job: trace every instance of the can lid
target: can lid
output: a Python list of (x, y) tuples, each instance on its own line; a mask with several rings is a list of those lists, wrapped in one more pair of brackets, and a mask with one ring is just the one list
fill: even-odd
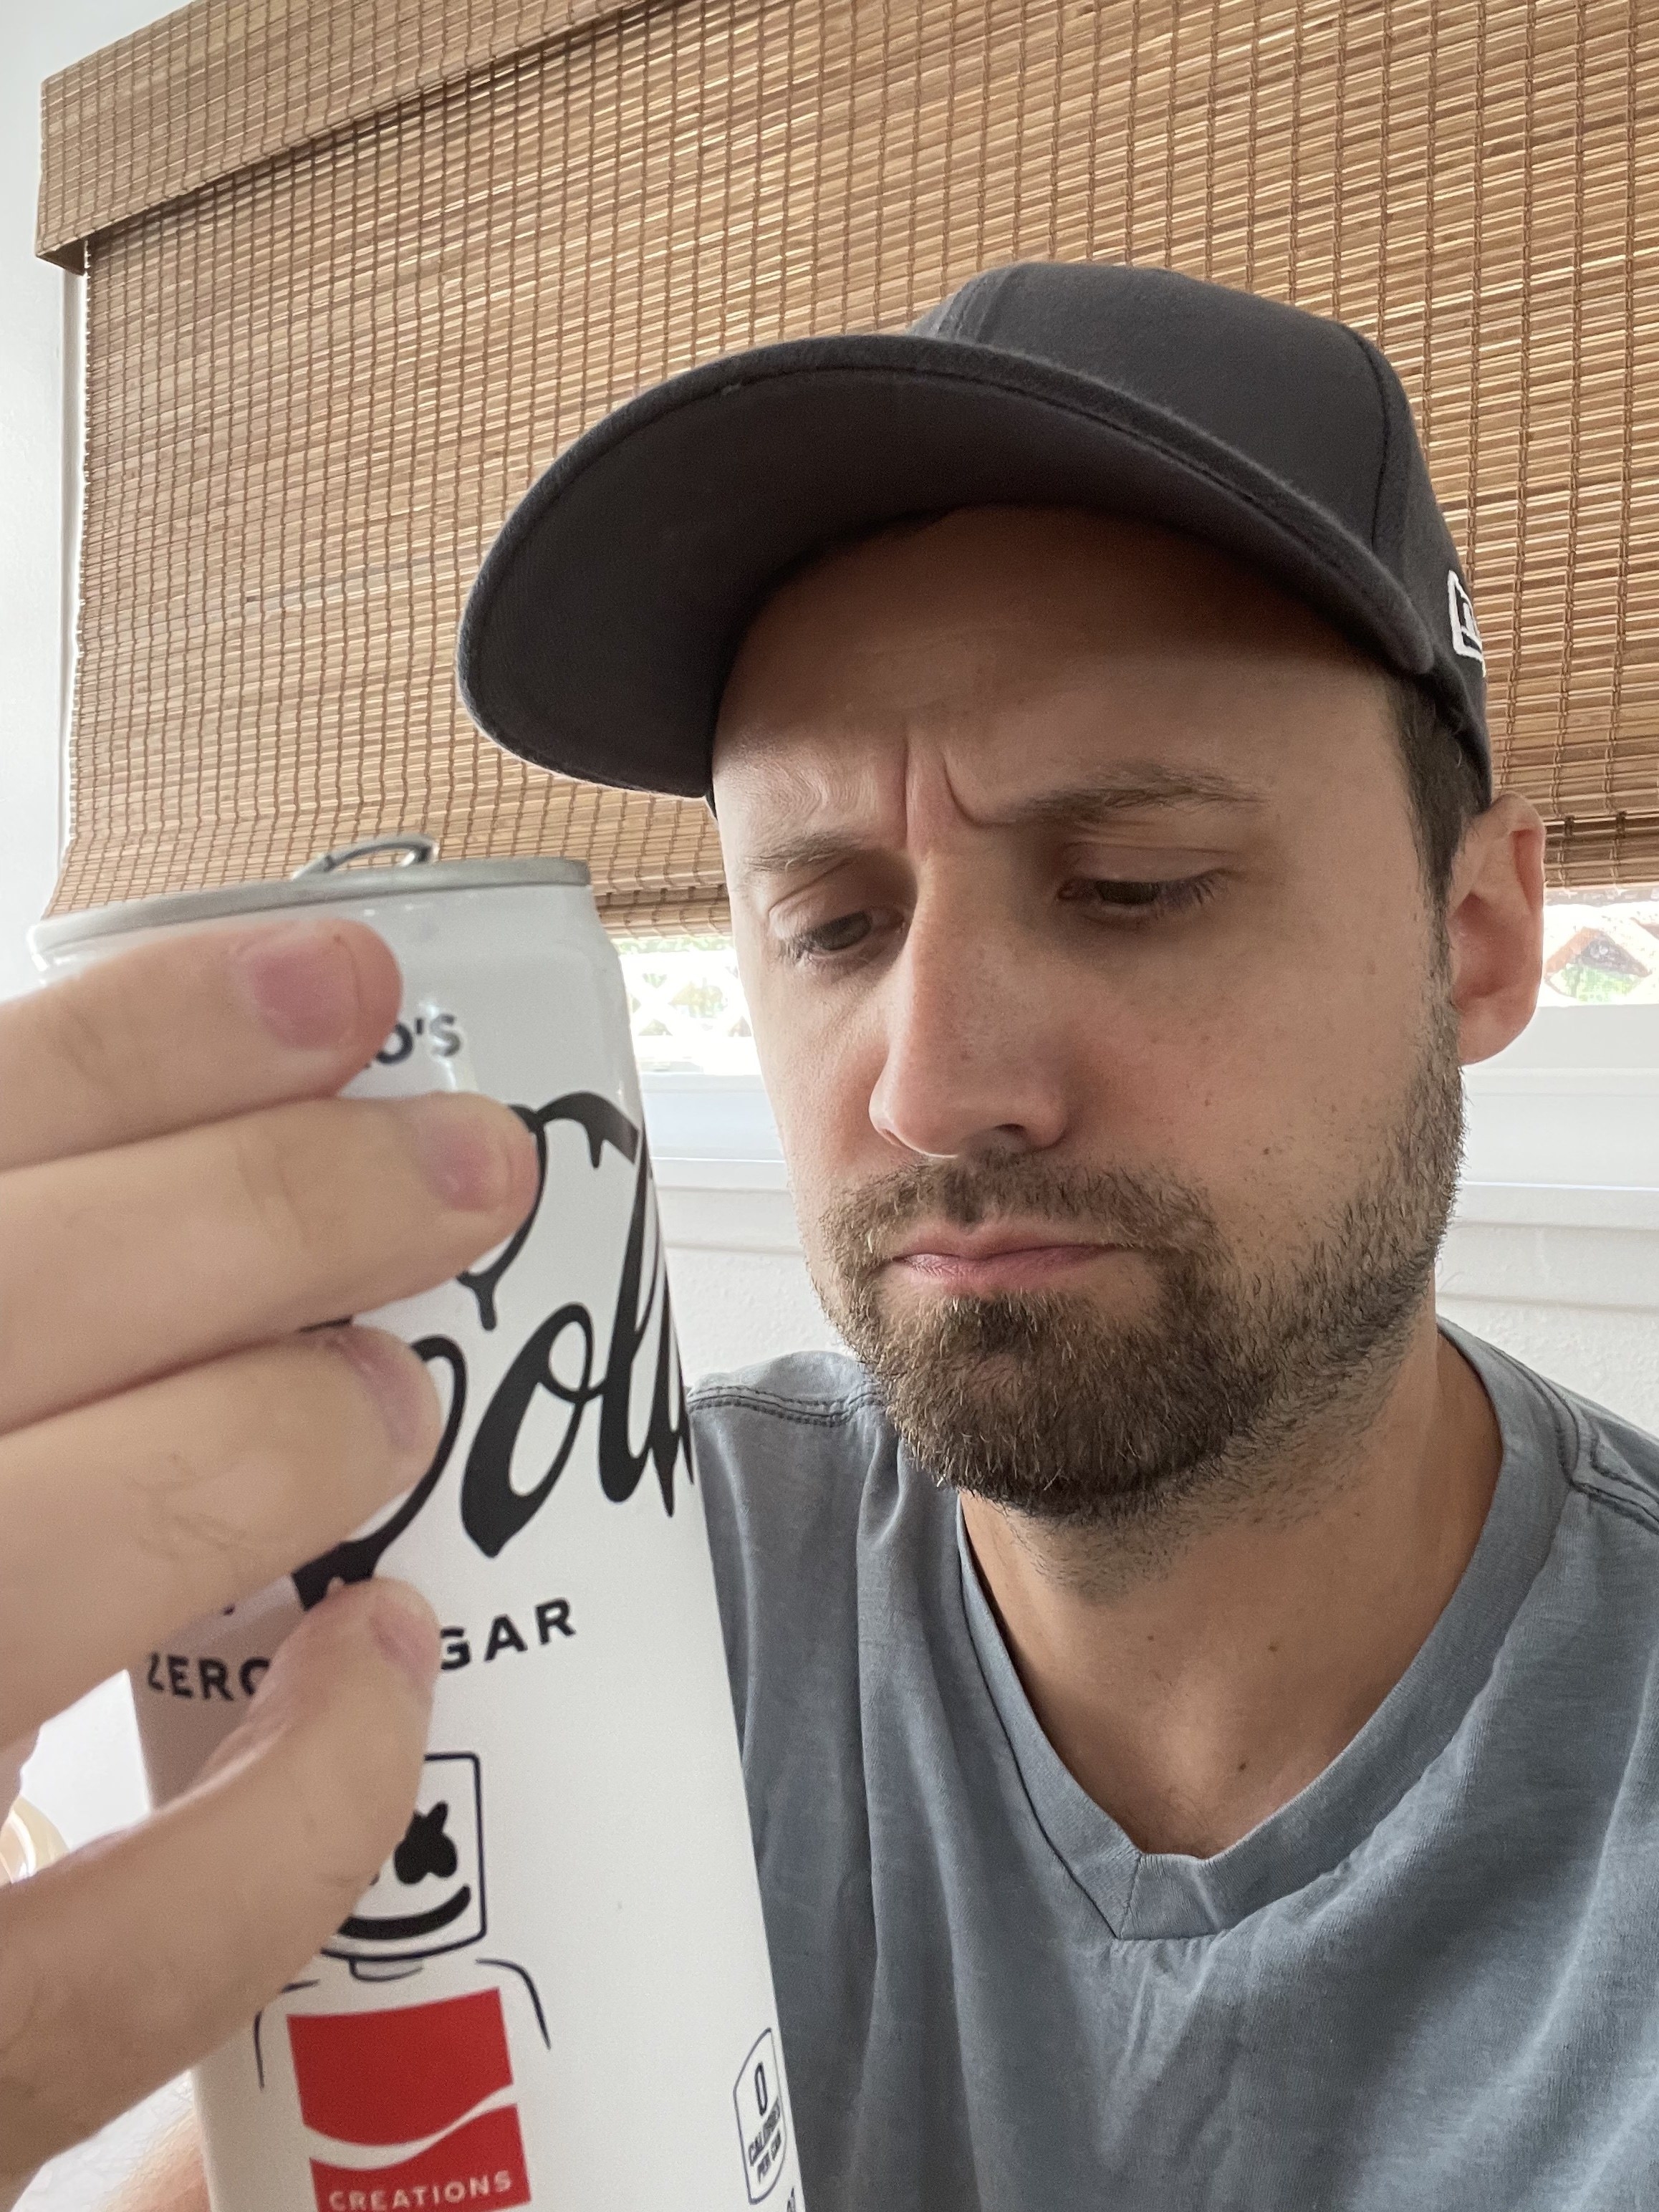
[[(63, 951), (110, 936), (167, 927), (325, 904), (449, 890), (550, 885), (586, 886), (591, 879), (586, 864), (562, 857), (439, 861), (437, 841), (423, 833), (409, 832), (379, 837), (325, 853), (285, 879), (267, 879), (207, 890), (159, 895), (59, 916), (33, 926), (27, 939), (37, 964), (44, 966)], [(379, 855), (399, 855), (391, 865), (357, 866)]]

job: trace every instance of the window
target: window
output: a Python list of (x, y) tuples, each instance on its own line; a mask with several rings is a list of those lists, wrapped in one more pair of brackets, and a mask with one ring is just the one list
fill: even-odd
[(629, 997), (635, 1047), (642, 1073), (672, 1073), (759, 1078), (753, 1038), (733, 951), (729, 943), (709, 944), (688, 939), (665, 940), (659, 945), (622, 948), (622, 963)]
[(784, 1177), (778, 1133), (761, 1080), (751, 1028), (732, 946), (726, 942), (671, 938), (620, 949), (652, 1149), (660, 1184), (702, 1188), (782, 1190)]
[(1601, 891), (1566, 890), (1548, 893), (1545, 921), (1545, 975), (1540, 1010), (1560, 1006), (1659, 1005), (1659, 884), (1641, 888)]

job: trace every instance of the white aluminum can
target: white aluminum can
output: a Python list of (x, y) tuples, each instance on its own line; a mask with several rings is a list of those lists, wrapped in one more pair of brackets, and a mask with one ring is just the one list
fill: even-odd
[[(423, 1592), (443, 1623), (444, 1655), (419, 1796), (407, 1832), (362, 1900), (311, 1966), (196, 2074), (215, 2212), (424, 2212), (459, 2204), (566, 2212), (804, 2212), (713, 1574), (682, 1389), (623, 982), (580, 865), (558, 860), (438, 864), (430, 840), (409, 836), (330, 856), (290, 881), (141, 901), (40, 924), (30, 939), (38, 966), (54, 975), (162, 930), (323, 906), (371, 924), (399, 959), (404, 994), (397, 1027), (349, 1096), (475, 1089), (513, 1104), (535, 1133), (544, 1169), (538, 1206), (516, 1237), (440, 1289), (362, 1317), (404, 1337), (427, 1360), (447, 1408), (442, 1444), (423, 1479), (366, 1529), (224, 1613), (179, 1629), (131, 1671), (152, 1796), (176, 1795), (242, 1714), (276, 1644), (334, 1582), (395, 1573)], [(347, 868), (342, 862), (390, 849), (415, 865)]]

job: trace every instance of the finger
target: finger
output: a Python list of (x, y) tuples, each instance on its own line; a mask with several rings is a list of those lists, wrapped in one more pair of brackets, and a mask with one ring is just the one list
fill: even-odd
[(396, 961), (383, 940), (362, 923), (328, 918), (176, 931), (0, 1006), (0, 1170), (108, 1147), (292, 1099), (333, 1093), (367, 1065), (395, 1024), (401, 989)]
[(0, 1182), (0, 1426), (18, 1426), (90, 1398), (248, 1344), (412, 1295), (453, 1273), (516, 1228), (535, 1197), (534, 1140), (512, 1110), (475, 1094), (434, 1094), (396, 1102), (325, 1100), (295, 1103), (123, 1148), (14, 1171)]
[(36, 1725), (167, 1638), (171, 1630), (228, 1606), (328, 1549), (416, 1481), (432, 1461), (441, 1425), (436, 1392), (422, 1362), (394, 1336), (351, 1327), (319, 1331), (201, 1365), (0, 1438), (0, 1524), (7, 1532), (0, 1564), (0, 1739)]
[(137, 1828), (94, 1844), (0, 1895), (0, 2174), (24, 2175), (243, 2029), (347, 1916), (404, 1832), (416, 1790), (438, 1658), (437, 1626), (424, 1603), (399, 1584), (372, 1582), (337, 1592), (313, 1611), (282, 1646), (242, 1727), (222, 1745), (196, 1787)]

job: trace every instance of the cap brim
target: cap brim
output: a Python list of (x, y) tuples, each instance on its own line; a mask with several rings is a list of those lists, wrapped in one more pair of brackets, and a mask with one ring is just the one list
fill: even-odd
[(902, 334), (796, 340), (711, 362), (645, 392), (576, 441), (527, 493), (491, 549), (468, 600), (458, 644), (459, 688), (471, 714), (488, 734), (525, 759), (595, 782), (694, 796), (708, 791), (713, 730), (720, 694), (743, 630), (772, 583), (787, 566), (838, 536), (915, 515), (978, 505), (1079, 505), (1157, 521), (1234, 554), (1304, 600), (1403, 674), (1422, 677), (1434, 665), (1434, 647), (1409, 596), (1365, 544), (1276, 477), (1178, 417), (1089, 378), (961, 341)]

